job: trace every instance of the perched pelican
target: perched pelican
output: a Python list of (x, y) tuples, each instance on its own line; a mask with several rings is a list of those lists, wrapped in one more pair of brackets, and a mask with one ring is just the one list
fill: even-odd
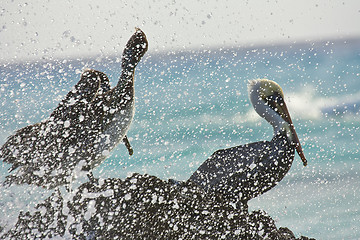
[(262, 141), (243, 145), (217, 151), (198, 168), (192, 175), (189, 180), (201, 186), (205, 191), (210, 192), (221, 193), (223, 197), (231, 200), (245, 202), (267, 191), (276, 185), (285, 175), (291, 167), (294, 157), (296, 149), (305, 167), (307, 164), (305, 157), (287, 108), (284, 99), (283, 91), (279, 85), (273, 81), (262, 79), (249, 81), (248, 89), (251, 102), (257, 113), (268, 121), (273, 127), (274, 131), (274, 135), (271, 141)]
[(123, 52), (122, 59), (122, 71), (119, 81), (115, 87), (110, 89), (109, 80), (104, 73), (93, 70), (86, 70), (82, 75), (80, 80), (61, 102), (48, 119), (36, 124), (25, 127), (19, 130), (13, 135), (9, 137), (7, 141), (0, 149), (0, 159), (7, 163), (11, 164), (10, 173), (6, 178), (4, 185), (17, 184), (33, 184), (47, 188), (52, 188), (70, 182), (73, 175), (74, 169), (89, 171), (104, 161), (116, 145), (123, 140), (131, 155), (132, 149), (126, 136), (134, 114), (134, 71), (138, 63), (147, 50), (148, 44), (145, 34), (140, 29), (136, 29), (136, 31), (129, 40)]

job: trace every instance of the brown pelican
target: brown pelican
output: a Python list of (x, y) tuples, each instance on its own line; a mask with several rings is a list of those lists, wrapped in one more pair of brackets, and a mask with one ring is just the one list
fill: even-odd
[(62, 184), (69, 183), (77, 170), (89, 171), (104, 161), (116, 145), (123, 140), (131, 155), (132, 149), (126, 136), (134, 114), (134, 71), (138, 63), (147, 50), (148, 44), (145, 34), (140, 29), (136, 29), (136, 31), (128, 41), (122, 56), (122, 70), (120, 78), (116, 86), (110, 90), (109, 80), (104, 73), (93, 70), (86, 70), (82, 75), (80, 80), (61, 102), (48, 119), (36, 124), (24, 127), (8, 138), (7, 142), (0, 148), (0, 160), (13, 165), (10, 169), (10, 175), (6, 177), (4, 184), (9, 185), (13, 183), (20, 184), (33, 184), (47, 188), (53, 188)]
[(285, 175), (291, 167), (294, 157), (296, 149), (303, 162), (304, 166), (308, 165), (287, 108), (284, 99), (283, 91), (279, 85), (273, 81), (262, 79), (249, 81), (248, 89), (251, 102), (257, 113), (268, 121), (273, 127), (274, 131), (274, 135), (271, 141), (262, 141), (243, 145), (217, 151), (198, 168), (192, 175), (189, 180), (196, 183), (200, 186), (207, 192), (219, 193), (225, 198), (237, 202), (245, 202), (267, 191), (276, 185)]

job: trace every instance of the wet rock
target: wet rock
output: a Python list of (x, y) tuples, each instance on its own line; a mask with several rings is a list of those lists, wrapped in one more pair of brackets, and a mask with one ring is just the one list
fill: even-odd
[(164, 181), (154, 176), (135, 174), (123, 180), (119, 179), (104, 179), (94, 183), (89, 182), (82, 185), (74, 192), (63, 193), (56, 191), (42, 203), (38, 204), (33, 212), (20, 213), (16, 226), (2, 236), (2, 239), (62, 238), (77, 239), (296, 239), (293, 233), (287, 228), (276, 228), (274, 221), (264, 211), (254, 211), (249, 214), (246, 203), (237, 204), (224, 201), (221, 196), (206, 194), (196, 185), (190, 182), (175, 184), (171, 181)]

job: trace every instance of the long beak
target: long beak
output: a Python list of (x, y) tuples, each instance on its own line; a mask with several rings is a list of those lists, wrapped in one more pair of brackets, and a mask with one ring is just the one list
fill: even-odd
[(302, 161), (304, 166), (307, 166), (307, 161), (304, 154), (298, 137), (296, 132), (292, 121), (286, 105), (285, 102), (286, 101), (281, 101), (281, 104), (278, 104), (278, 107), (282, 110), (280, 111), (279, 111), (283, 119), (290, 124), (291, 131), (293, 138), (293, 140), (296, 145), (296, 150)]

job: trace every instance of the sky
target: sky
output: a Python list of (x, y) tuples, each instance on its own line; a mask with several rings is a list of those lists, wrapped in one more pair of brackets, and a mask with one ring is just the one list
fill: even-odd
[(0, 62), (35, 59), (67, 58), (71, 57), (116, 54), (120, 54), (126, 42), (134, 31), (134, 27), (140, 27), (147, 35), (149, 43), (149, 52), (176, 51), (185, 49), (212, 48), (235, 46), (245, 47), (262, 44), (293, 43), (292, 42), (360, 38), (360, 0), (304, 0), (300, 1), (288, 0), (254, 0), (250, 1), (228, 0), (175, 0), (171, 1), (137, 0), (128, 1), (110, 0), (93, 1), (89, 0), (73, 0), (61, 1), (55, 0), (39, 1), (13, 1), (3, 0), (0, 6)]

